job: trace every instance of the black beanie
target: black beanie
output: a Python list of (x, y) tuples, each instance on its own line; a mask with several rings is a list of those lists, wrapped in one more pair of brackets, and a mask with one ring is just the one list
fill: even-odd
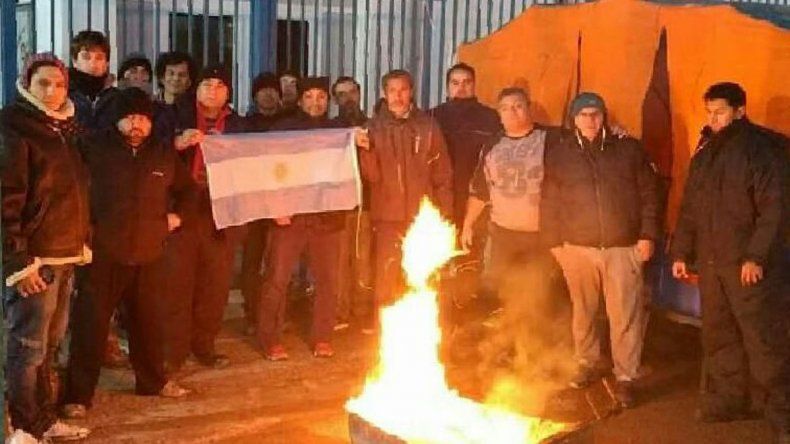
[(149, 81), (152, 81), (153, 75), (152, 67), (151, 63), (145, 55), (141, 53), (132, 53), (127, 55), (122, 62), (118, 71), (118, 78), (123, 80), (125, 72), (132, 68), (137, 66), (141, 66), (146, 69), (149, 74)]
[(207, 79), (218, 79), (223, 82), (228, 89), (228, 101), (231, 102), (233, 95), (232, 86), (232, 82), (227, 72), (223, 66), (218, 64), (214, 64), (205, 67), (201, 72), (195, 84), (198, 88), (201, 82)]
[(258, 91), (265, 88), (270, 88), (276, 90), (279, 95), (282, 96), (281, 85), (278, 77), (274, 74), (270, 72), (263, 72), (254, 78), (252, 84), (251, 92), (253, 99)]
[(320, 89), (325, 91), (329, 96), (330, 86), (330, 81), (329, 77), (324, 76), (322, 77), (305, 77), (300, 80), (298, 84), (300, 98), (307, 91), (311, 89)]
[(131, 114), (138, 114), (147, 116), (153, 121), (153, 103), (151, 97), (145, 92), (138, 88), (127, 88), (119, 91), (115, 103), (115, 117), (114, 121), (116, 122)]

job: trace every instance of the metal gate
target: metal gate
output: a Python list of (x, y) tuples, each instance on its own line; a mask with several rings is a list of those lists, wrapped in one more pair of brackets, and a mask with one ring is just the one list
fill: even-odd
[[(153, 61), (160, 52), (176, 49), (190, 52), (201, 65), (210, 62), (223, 63), (233, 75), (234, 105), (243, 113), (250, 103), (250, 79), (260, 72), (290, 70), (309, 75), (354, 76), (363, 87), (363, 107), (369, 110), (381, 93), (379, 79), (388, 69), (405, 68), (415, 76), (418, 103), (425, 108), (439, 103), (445, 95), (444, 72), (449, 67), (459, 44), (489, 35), (523, 12), (534, 1), (525, 0), (0, 0), (2, 94), (4, 100), (14, 96), (14, 78), (27, 53), (51, 50), (67, 61), (70, 37), (84, 29), (100, 30), (108, 36), (112, 47), (111, 70), (115, 70), (125, 55), (134, 52), (143, 53)], [(752, 0), (744, 3), (787, 6), (789, 0)], [(538, 0), (537, 4), (578, 3), (586, 0)]]

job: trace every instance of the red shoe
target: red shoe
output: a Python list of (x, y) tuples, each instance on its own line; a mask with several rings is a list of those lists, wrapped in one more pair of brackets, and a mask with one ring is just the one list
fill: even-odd
[(330, 358), (334, 355), (334, 351), (330, 343), (326, 342), (320, 342), (315, 345), (313, 352), (313, 356), (319, 358)]
[(283, 345), (278, 344), (269, 348), (265, 354), (266, 359), (273, 361), (283, 361), (289, 359), (289, 355)]

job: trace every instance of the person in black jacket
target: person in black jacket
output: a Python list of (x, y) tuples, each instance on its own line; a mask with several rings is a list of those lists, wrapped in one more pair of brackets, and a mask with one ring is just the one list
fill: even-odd
[(214, 223), (205, 164), (199, 145), (207, 134), (243, 132), (247, 129), (245, 118), (239, 116), (229, 106), (232, 82), (223, 67), (217, 65), (204, 68), (197, 81), (196, 96), (183, 96), (176, 106), (179, 128), (173, 144), (197, 185), (198, 193), (194, 222), (172, 234), (168, 244), (168, 295), (171, 305), (171, 327), (168, 333), (168, 368), (177, 373), (191, 351), (201, 365), (217, 368), (226, 367), (229, 363), (228, 357), (216, 352), (214, 341), (221, 328), (221, 324), (231, 285), (235, 248), (244, 237), (244, 227), (231, 227), (219, 230)]
[(699, 419), (705, 422), (727, 421), (749, 416), (750, 380), (754, 380), (767, 392), (766, 415), (784, 439), (783, 443), (790, 442), (790, 353), (786, 323), (789, 306), (787, 244), (784, 235), (788, 221), (787, 191), (790, 172), (786, 147), (775, 143), (768, 132), (749, 121), (745, 115), (746, 94), (738, 84), (721, 82), (710, 87), (704, 97), (709, 122), (703, 131), (703, 137), (692, 160), (671, 248), (674, 277), (686, 278), (693, 263), (699, 273), (699, 286), (702, 299), (702, 335), (708, 383), (699, 409)]
[(8, 330), (6, 373), (8, 409), (15, 439), (69, 438), (73, 439), (87, 437), (88, 429), (67, 425), (57, 420), (56, 401), (50, 381), (54, 377), (51, 366), (67, 327), (75, 266), (90, 262), (90, 251), (86, 245), (89, 231), (88, 172), (82, 163), (76, 143), (76, 126), (73, 103), (67, 98), (68, 73), (64, 64), (49, 52), (28, 57), (17, 85), (18, 99), (0, 112), (0, 156), (2, 160), (2, 249), (4, 288), (3, 297), (5, 320)]
[(151, 135), (153, 104), (149, 96), (139, 88), (128, 88), (119, 93), (115, 127), (92, 134), (83, 143), (82, 151), (91, 173), (91, 204), (94, 259), (88, 277), (87, 292), (82, 293), (76, 300), (63, 413), (70, 418), (84, 417), (86, 409), (91, 406), (100, 371), (101, 353), (113, 312), (121, 302), (126, 308), (125, 324), (129, 334), (130, 360), (135, 373), (137, 394), (182, 397), (188, 392), (166, 378), (164, 368), (161, 307), (164, 289), (163, 259), (164, 245), (170, 232), (179, 228), (189, 213), (194, 197), (194, 188), (190, 175), (170, 146), (155, 140)]
[[(262, 280), (261, 270), (268, 234), (269, 220), (258, 220), (247, 223), (247, 233), (243, 247), (241, 277), (242, 281), (242, 294), (244, 299), (245, 327), (245, 334), (253, 335), (257, 324), (257, 316)], [(253, 80), (252, 89), (252, 95), (254, 110), (247, 114), (246, 119), (247, 130), (251, 132), (261, 132), (268, 131), (283, 117), (280, 115), (281, 101), (280, 82), (277, 76), (270, 72), (263, 72)]]
[[(369, 205), (370, 192), (369, 185), (363, 180), (362, 187), (362, 204), (358, 211), (350, 210), (345, 213), (345, 225), (340, 246), (340, 254), (338, 274), (339, 292), (338, 290), (335, 330), (342, 330), (349, 327), (353, 317), (355, 321), (369, 321), (373, 308), (372, 253)], [(331, 88), (331, 95), (338, 108), (336, 120), (346, 127), (363, 127), (369, 120), (361, 108), (361, 92), (359, 83), (353, 78), (348, 76), (341, 76), (336, 79)], [(363, 329), (365, 333), (370, 333), (368, 329)]]
[[(311, 342), (314, 356), (324, 358), (332, 357), (334, 353), (330, 343), (332, 330), (334, 325), (337, 288), (338, 251), (344, 224), (343, 212), (333, 211), (324, 213), (295, 215), (277, 218), (271, 230), (266, 269), (258, 314), (258, 339), (268, 360), (276, 361), (288, 359), (288, 354), (281, 341), (287, 285), (302, 253), (306, 252), (307, 260), (315, 280), (314, 306), (312, 312)], [(327, 117), (329, 93), (328, 78), (323, 77), (301, 79), (299, 105), (300, 109), (294, 116), (276, 124), (273, 130), (301, 130), (339, 127), (343, 125)]]
[(162, 53), (157, 59), (155, 67), (156, 79), (159, 92), (154, 104), (154, 137), (167, 141), (173, 141), (178, 126), (178, 118), (176, 112), (176, 103), (183, 97), (189, 95), (197, 76), (194, 60), (189, 54), (177, 51)]
[(75, 35), (72, 39), (70, 45), (70, 51), (73, 67), (69, 69), (69, 95), (75, 106), (77, 120), (85, 131), (95, 131), (113, 126), (112, 117), (114, 113), (113, 109), (118, 89), (113, 86), (113, 79), (109, 72), (110, 54), (110, 46), (106, 37), (98, 31), (84, 30)]
[(631, 407), (635, 400), (632, 383), (637, 377), (640, 363), (646, 312), (646, 303), (642, 290), (642, 266), (652, 255), (655, 241), (660, 234), (657, 182), (655, 171), (640, 143), (633, 138), (614, 136), (606, 124), (606, 109), (602, 98), (595, 93), (582, 93), (574, 99), (570, 107), (574, 125), (573, 132), (546, 151), (542, 199), (541, 234), (563, 269), (573, 305), (573, 333), (578, 372), (569, 384), (575, 388), (585, 387), (600, 376), (600, 340), (596, 325), (600, 294), (604, 295), (611, 333), (614, 374), (616, 378), (615, 396), (623, 407)]
[[(432, 110), (431, 113), (437, 121), (444, 135), (453, 170), (454, 213), (453, 222), (461, 234), (467, 209), (470, 183), (483, 147), (501, 131), (502, 127), (496, 111), (480, 103), (475, 96), (475, 71), (473, 67), (464, 63), (460, 63), (451, 67), (446, 73), (446, 81), (448, 100)], [(453, 298), (457, 304), (463, 305), (478, 291), (480, 274), (483, 268), (483, 257), (488, 218), (487, 213), (483, 213), (474, 226), (475, 241), (469, 245), (469, 254), (454, 258), (453, 265), (456, 277), (453, 287)]]

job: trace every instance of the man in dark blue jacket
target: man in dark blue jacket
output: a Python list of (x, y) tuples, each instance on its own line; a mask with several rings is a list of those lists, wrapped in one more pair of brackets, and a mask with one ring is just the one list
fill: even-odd
[(699, 284), (702, 301), (702, 328), (703, 350), (706, 357), (706, 386), (699, 411), (699, 420), (706, 422), (719, 422), (749, 417), (750, 381), (755, 380), (767, 394), (766, 416), (778, 433), (780, 443), (790, 443), (790, 345), (788, 341), (787, 315), (790, 302), (787, 233), (788, 219), (788, 181), (790, 177), (786, 138), (782, 141), (765, 129), (750, 122), (745, 115), (746, 93), (738, 84), (720, 83), (710, 87), (704, 97), (709, 122), (703, 131), (703, 137), (692, 160), (672, 244), (673, 274), (678, 278), (686, 278), (693, 263), (699, 272)]

